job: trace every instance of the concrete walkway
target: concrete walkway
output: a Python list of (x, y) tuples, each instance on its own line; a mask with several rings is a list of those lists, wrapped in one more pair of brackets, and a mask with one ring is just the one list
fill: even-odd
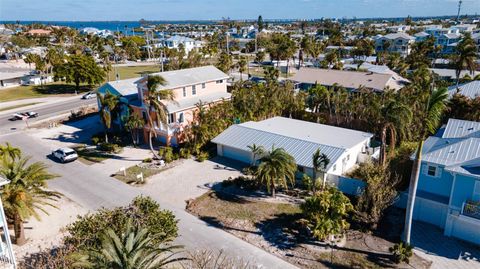
[(461, 241), (451, 237), (447, 237), (443, 235), (443, 231), (438, 227), (422, 222), (414, 222), (412, 234), (412, 243), (415, 247), (415, 253), (421, 257), (426, 259), (432, 261), (431, 269), (480, 269), (480, 247)]

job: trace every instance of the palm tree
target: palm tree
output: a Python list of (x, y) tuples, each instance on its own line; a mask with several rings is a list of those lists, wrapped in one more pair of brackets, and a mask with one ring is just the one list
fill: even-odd
[(404, 235), (406, 244), (410, 244), (411, 229), (414, 206), (418, 183), (418, 179), (421, 165), (421, 160), (424, 142), (424, 140), (429, 135), (434, 134), (440, 123), (447, 104), (448, 93), (446, 88), (441, 88), (437, 89), (434, 89), (429, 95), (427, 100), (424, 105), (424, 112), (418, 118), (421, 122), (420, 129), (420, 135), (416, 153), (413, 165), (409, 187), (409, 190), (405, 223), (405, 230)]
[(465, 70), (465, 69), (469, 70), (472, 75), (476, 69), (477, 48), (474, 41), (468, 32), (464, 37), (458, 44), (456, 48), (457, 54), (453, 56), (453, 60), (456, 72), (457, 88), (460, 80), (461, 71)]
[(386, 103), (380, 110), (381, 118), (381, 124), (380, 122), (381, 130), (381, 149), (380, 154), (379, 161), (381, 165), (385, 165), (387, 157), (386, 154), (386, 143), (387, 133), (389, 130), (390, 140), (390, 150), (392, 154), (396, 143), (397, 131), (399, 130), (403, 130), (412, 119), (413, 114), (410, 107), (402, 102), (391, 97)]
[(325, 179), (325, 175), (326, 169), (330, 161), (326, 154), (320, 152), (320, 149), (317, 149), (313, 155), (312, 157), (313, 171), (313, 193), (315, 193), (316, 189), (316, 183), (318, 178), (317, 173), (319, 172), (321, 173), (322, 181), (322, 189), (325, 189), (325, 183), (326, 185)]
[(297, 167), (295, 159), (282, 148), (276, 148), (272, 147), (272, 150), (267, 152), (260, 160), (261, 162), (256, 172), (256, 176), (259, 181), (267, 187), (267, 191), (272, 193), (272, 197), (275, 197), (275, 192), (277, 185), (287, 188), (289, 183), (294, 186), (295, 174)]
[(22, 157), (20, 153), (12, 159), (4, 157), (0, 165), (0, 175), (11, 182), (4, 186), (1, 192), (1, 197), (3, 202), (6, 215), (13, 220), (15, 237), (17, 245), (22, 245), (26, 242), (24, 231), (23, 221), (32, 216), (39, 220), (40, 216), (37, 211), (39, 210), (47, 214), (49, 213), (42, 206), (50, 206), (55, 207), (51, 202), (57, 200), (61, 195), (57, 192), (46, 190), (47, 185), (47, 181), (56, 177), (55, 175), (49, 173), (45, 164), (38, 162), (27, 164), (30, 159), (27, 157)]
[(6, 142), (6, 145), (0, 145), (0, 159), (5, 158), (9, 158), (12, 160), (13, 160), (21, 156), (21, 150), (18, 148), (14, 147), (8, 142)]
[(242, 74), (246, 71), (247, 67), (247, 63), (248, 65), (246, 58), (242, 56), (239, 60), (237, 64), (240, 75), (240, 81), (244, 80), (243, 79)]
[(254, 166), (256, 164), (257, 158), (265, 153), (265, 148), (262, 146), (261, 145), (259, 146), (255, 144), (253, 144), (248, 146), (247, 146), (251, 151), (253, 155), (253, 159), (251, 165)]
[(75, 260), (74, 267), (85, 268), (98, 268), (131, 269), (142, 268), (146, 269), (163, 268), (167, 265), (175, 262), (185, 260), (185, 258), (173, 258), (177, 250), (182, 248), (182, 246), (171, 246), (161, 247), (154, 244), (146, 228), (139, 228), (135, 227), (128, 221), (124, 231), (117, 235), (111, 228), (105, 231), (101, 239), (100, 246), (100, 250), (83, 252), (74, 255)]
[[(152, 141), (153, 137), (157, 137), (157, 134), (155, 130), (155, 126), (154, 122), (156, 122), (158, 127), (163, 126), (168, 127), (168, 111), (166, 107), (162, 102), (162, 100), (169, 101), (174, 101), (175, 97), (174, 92), (170, 90), (157, 90), (158, 86), (163, 86), (167, 84), (166, 80), (160, 76), (149, 76), (147, 80), (147, 93), (144, 102), (147, 107), (147, 119), (149, 127), (149, 146), (155, 158), (159, 158), (158, 157), (153, 147), (153, 143)], [(154, 119), (152, 116), (153, 113)]]
[(131, 113), (133, 114), (130, 114), (126, 121), (125, 126), (126, 130), (130, 132), (132, 140), (133, 145), (135, 146), (139, 144), (139, 137), (138, 130), (144, 126), (144, 121), (139, 117), (135, 114)]
[(107, 91), (105, 95), (101, 95), (100, 93), (97, 93), (97, 97), (99, 101), (100, 105), (100, 114), (103, 125), (104, 123), (105, 131), (105, 142), (108, 143), (108, 131), (111, 127), (112, 119), (112, 113), (114, 109), (115, 109), (119, 102), (119, 98), (116, 96), (112, 94)]

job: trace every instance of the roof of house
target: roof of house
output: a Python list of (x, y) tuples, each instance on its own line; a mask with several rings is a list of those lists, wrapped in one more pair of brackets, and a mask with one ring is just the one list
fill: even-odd
[(394, 33), (388, 34), (384, 36), (383, 37), (383, 38), (392, 40), (396, 39), (401, 38), (401, 39), (414, 40), (415, 38), (405, 33), (401, 32), (397, 33)]
[(175, 35), (176, 36), (172, 36), (166, 39), (165, 40), (165, 41), (178, 42), (192, 42), (196, 40), (193, 39), (188, 37)]
[(468, 83), (461, 84), (457, 87), (458, 86), (452, 86), (448, 88), (449, 94), (451, 96), (454, 94), (458, 92), (460, 94), (470, 98), (473, 99), (480, 97), (480, 81), (475, 80), (477, 81), (466, 82)]
[(21, 68), (17, 68), (7, 67), (2, 66), (1, 68), (0, 66), (0, 80), (4, 80), (17, 78), (21, 78), (30, 74), (30, 69)]
[(136, 94), (138, 94), (137, 86), (135, 82), (139, 80), (138, 76), (137, 78), (126, 79), (122, 80), (112, 81), (106, 83), (99, 88), (99, 91), (106, 90), (112, 90), (112, 89), (122, 96), (126, 96)]
[(284, 149), (295, 158), (298, 165), (309, 167), (313, 167), (312, 162), (312, 156), (317, 149), (328, 156), (330, 163), (327, 169), (337, 161), (344, 152), (354, 146), (362, 143), (371, 138), (374, 134), (342, 128), (287, 118), (279, 117), (276, 117), (258, 122), (248, 122), (231, 126), (211, 141), (215, 143), (243, 150), (249, 151), (248, 146), (253, 144), (260, 145), (267, 149), (274, 147)]
[(447, 171), (459, 173), (475, 177), (480, 178), (480, 122), (469, 121), (453, 119), (449, 119), (447, 125), (441, 129), (438, 136), (432, 136), (427, 139), (424, 144), (422, 157), (424, 161), (444, 166)]
[[(431, 71), (435, 73), (441, 77), (448, 77), (451, 79), (457, 78), (456, 77), (456, 70), (454, 69), (446, 69), (434, 68), (430, 68)], [(467, 70), (462, 70), (460, 76), (462, 78), (466, 75), (467, 75), (471, 76), (472, 74)], [(480, 72), (475, 70), (473, 76), (480, 74)]]
[(426, 37), (430, 36), (428, 33), (424, 32), (420, 32), (413, 35), (416, 37)]
[(335, 84), (351, 89), (357, 89), (363, 86), (378, 91), (382, 91), (387, 87), (397, 90), (401, 88), (409, 81), (390, 74), (385, 74), (369, 72), (346, 71), (340, 70), (323, 69), (315, 68), (301, 68), (290, 80), (303, 83), (316, 84), (316, 83), (327, 86), (332, 86)]
[[(204, 66), (200, 67), (185, 69), (150, 74), (151, 77), (157, 75), (162, 77), (167, 81), (166, 85), (160, 86), (158, 88), (159, 90), (164, 89), (173, 89), (196, 84), (217, 80), (229, 79), (229, 76), (215, 67), (213, 66)], [(148, 77), (144, 77), (140, 79), (135, 83), (146, 83)]]

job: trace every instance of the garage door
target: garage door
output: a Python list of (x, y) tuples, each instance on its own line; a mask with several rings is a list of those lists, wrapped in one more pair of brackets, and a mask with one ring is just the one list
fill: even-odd
[(467, 241), (477, 244), (480, 244), (480, 233), (478, 232), (480, 225), (480, 220), (474, 219), (465, 216), (459, 215), (461, 216), (451, 216), (453, 219), (452, 231), (451, 236)]
[(426, 199), (421, 198), (417, 196), (415, 203), (414, 214), (413, 219), (423, 221), (437, 226), (441, 228), (444, 228), (446, 220), (448, 209), (448, 205)]
[(251, 160), (250, 155), (251, 157), (251, 153), (250, 151), (246, 151), (233, 148), (227, 146), (223, 146), (223, 155), (224, 157), (240, 161), (247, 164), (250, 164)]

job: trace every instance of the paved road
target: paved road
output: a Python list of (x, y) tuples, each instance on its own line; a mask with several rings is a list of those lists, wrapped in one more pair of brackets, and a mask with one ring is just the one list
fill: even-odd
[[(45, 119), (67, 113), (71, 111), (80, 107), (88, 105), (92, 105), (96, 103), (96, 98), (92, 99), (84, 100), (79, 97), (77, 98), (68, 100), (39, 106), (33, 109), (32, 110), (40, 114), (38, 118), (33, 118), (28, 120), (28, 124), (32, 124), (40, 120)], [(0, 134), (6, 134), (16, 132), (25, 128), (26, 128), (26, 123), (20, 120), (14, 121), (10, 121), (11, 113), (0, 115)], [(17, 112), (26, 112), (29, 110), (24, 108), (19, 108)]]
[(134, 197), (141, 194), (150, 196), (160, 203), (161, 207), (173, 211), (179, 221), (180, 236), (177, 243), (185, 245), (189, 249), (223, 249), (227, 255), (249, 261), (259, 268), (297, 268), (292, 265), (272, 255), (261, 249), (249, 244), (222, 230), (209, 226), (204, 222), (186, 212), (181, 208), (172, 206), (150, 190), (141, 191), (139, 188), (133, 187), (104, 175), (106, 173), (95, 170), (99, 168), (90, 167), (78, 162), (63, 164), (57, 163), (51, 160), (47, 156), (51, 150), (45, 142), (21, 132), (7, 135), (0, 136), (0, 143), (9, 142), (23, 150), (26, 154), (31, 155), (33, 160), (43, 161), (49, 164), (51, 172), (59, 175), (60, 177), (51, 181), (49, 187), (60, 192), (90, 210), (95, 210), (101, 207), (110, 207), (128, 204)]

